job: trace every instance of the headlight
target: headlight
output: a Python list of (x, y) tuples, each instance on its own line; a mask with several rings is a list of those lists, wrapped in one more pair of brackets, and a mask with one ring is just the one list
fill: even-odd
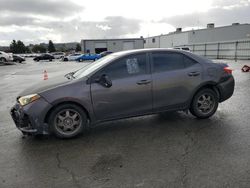
[(37, 94), (32, 94), (30, 95), (24, 96), (19, 98), (18, 101), (22, 106), (26, 105), (40, 98), (41, 97)]

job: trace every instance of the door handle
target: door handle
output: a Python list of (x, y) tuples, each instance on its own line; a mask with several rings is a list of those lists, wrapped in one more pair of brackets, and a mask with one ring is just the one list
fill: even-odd
[(151, 80), (141, 80), (136, 83), (139, 85), (145, 85), (151, 83)]
[(187, 74), (189, 75), (187, 76), (196, 76), (200, 75), (200, 72), (191, 72)]

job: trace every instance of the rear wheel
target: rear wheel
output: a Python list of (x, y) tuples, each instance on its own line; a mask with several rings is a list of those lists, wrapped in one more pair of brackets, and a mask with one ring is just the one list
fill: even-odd
[(195, 117), (203, 119), (211, 117), (216, 111), (218, 107), (218, 98), (216, 94), (213, 90), (209, 89), (204, 89), (200, 91), (194, 96), (194, 97), (190, 107), (190, 111)]
[(54, 110), (52, 112), (50, 115), (49, 120), (49, 125), (51, 129), (51, 130), (57, 137), (62, 138), (71, 138), (76, 136), (83, 132), (83, 131), (87, 124), (87, 118), (86, 114), (82, 108), (74, 104), (64, 104), (59, 106)]

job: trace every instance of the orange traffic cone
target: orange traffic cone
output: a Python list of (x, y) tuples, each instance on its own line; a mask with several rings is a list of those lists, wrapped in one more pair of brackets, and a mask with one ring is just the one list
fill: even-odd
[(48, 75), (46, 70), (44, 70), (44, 79), (42, 80), (48, 80)]

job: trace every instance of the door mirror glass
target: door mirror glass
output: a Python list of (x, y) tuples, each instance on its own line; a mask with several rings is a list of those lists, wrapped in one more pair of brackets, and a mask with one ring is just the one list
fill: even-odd
[(110, 78), (105, 74), (103, 74), (103, 75), (96, 79), (95, 80), (96, 83), (98, 83), (104, 87), (110, 88), (112, 86), (112, 82)]

